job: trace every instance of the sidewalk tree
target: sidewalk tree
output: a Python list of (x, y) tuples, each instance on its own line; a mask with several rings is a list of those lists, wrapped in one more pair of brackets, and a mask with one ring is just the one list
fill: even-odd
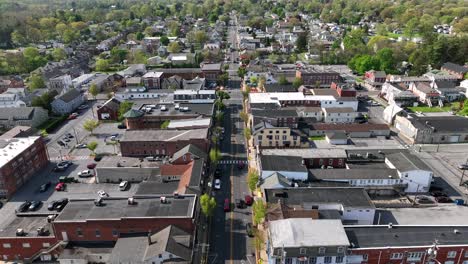
[(92, 141), (91, 143), (90, 141), (87, 145), (87, 148), (94, 153), (98, 145), (98, 143), (94, 141)]
[(213, 215), (214, 210), (216, 207), (216, 199), (215, 201), (214, 197), (211, 197), (207, 194), (203, 194), (200, 198), (200, 202), (202, 211), (205, 216), (209, 217)]
[(161, 129), (167, 129), (170, 123), (170, 120), (168, 120), (164, 121), (161, 125)]
[(263, 201), (259, 200), (256, 200), (253, 205), (254, 219), (253, 219), (255, 227), (256, 226), (262, 222), (265, 217), (266, 213), (266, 205)]
[(249, 141), (251, 137), (251, 132), (250, 128), (245, 128), (244, 131), (244, 136), (246, 137), (247, 141)]
[(251, 170), (248, 174), (248, 184), (249, 188), (251, 191), (252, 192), (257, 188), (258, 180), (259, 182), (259, 177), (258, 173), (254, 170)]
[(209, 157), (212, 163), (215, 164), (221, 159), (221, 154), (220, 150), (216, 147), (214, 148), (212, 148), (209, 153)]
[(95, 129), (99, 126), (99, 122), (97, 120), (93, 119), (90, 119), (86, 120), (83, 124), (83, 128), (88, 131), (92, 134), (94, 130)]
[(221, 91), (217, 91), (217, 93), (216, 93), (219, 100), (221, 100), (221, 102), (226, 99), (230, 99), (230, 97), (229, 93), (219, 90)]
[(242, 119), (245, 124), (247, 124), (249, 118), (248, 114), (244, 111), (241, 111), (239, 115), (241, 119)]
[(278, 83), (282, 85), (286, 85), (290, 83), (288, 81), (284, 75), (281, 75), (279, 78)]
[(223, 121), (224, 117), (224, 113), (221, 111), (217, 111), (215, 115), (215, 118), (218, 125), (221, 125)]
[(223, 102), (222, 101), (222, 100), (217, 99), (215, 102), (215, 106), (218, 111), (223, 111), (225, 108), (225, 106)]
[(246, 68), (244, 67), (239, 67), (237, 72), (239, 77), (241, 78), (245, 78), (244, 77), (246, 73)]
[(293, 82), (292, 85), (293, 83), (294, 88), (299, 88), (303, 83), (301, 78), (296, 77)]
[(91, 85), (89, 89), (89, 92), (93, 97), (95, 99), (99, 92), (97, 85), (95, 83), (91, 84)]

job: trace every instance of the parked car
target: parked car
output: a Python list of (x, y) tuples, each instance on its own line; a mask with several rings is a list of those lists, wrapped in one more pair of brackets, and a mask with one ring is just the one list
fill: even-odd
[(454, 201), (450, 198), (445, 196), (438, 196), (440, 197), (435, 197), (435, 200), (439, 203), (451, 203)]
[(99, 197), (103, 198), (104, 197), (109, 197), (109, 194), (103, 190), (99, 190), (97, 193)]
[(447, 194), (441, 191), (433, 191), (429, 193), (434, 197), (447, 197)]
[(75, 147), (79, 149), (82, 149), (87, 148), (87, 144), (77, 144)]
[(216, 169), (214, 174), (215, 178), (220, 178), (221, 176), (221, 170), (218, 168)]
[(64, 142), (69, 143), (71, 140), (69, 138), (65, 137), (61, 140)]
[(88, 165), (87, 163), (87, 168), (89, 169), (93, 169), (98, 165), (95, 163), (89, 163)]
[(120, 191), (124, 191), (128, 189), (127, 188), (129, 187), (129, 182), (127, 181), (122, 181), (119, 185), (119, 189)]
[(98, 162), (102, 160), (103, 156), (104, 155), (96, 154), (94, 160), (94, 161)]
[(423, 204), (431, 204), (435, 202), (429, 197), (425, 196), (424, 196), (418, 196), (416, 199), (418, 203)]
[(119, 129), (126, 129), (126, 125), (124, 124), (120, 124), (116, 127)]
[(58, 191), (63, 191), (65, 188), (65, 183), (61, 182), (60, 182), (55, 186), (55, 190)]
[(468, 164), (460, 164), (458, 167), (458, 169), (463, 170), (468, 170)]
[(86, 104), (82, 104), (84, 105), (80, 105), (78, 108), (78, 110), (83, 110), (88, 108), (88, 105)]
[(58, 139), (57, 144), (63, 147), (64, 146), (66, 146), (66, 143), (60, 140), (59, 141)]
[(40, 191), (41, 193), (47, 191), (51, 184), (51, 182), (47, 182), (47, 183), (41, 185), (39, 189), (39, 193)]
[(55, 208), (57, 211), (61, 211), (65, 206), (68, 202), (68, 198), (63, 198), (57, 201), (57, 206), (56, 204)]
[(17, 212), (25, 212), (30, 208), (28, 207), (32, 204), (31, 203), (30, 201), (26, 201), (24, 202), (17, 208)]
[(230, 202), (229, 198), (226, 198), (224, 201), (224, 212), (229, 212), (230, 210)]
[(254, 236), (253, 227), (251, 223), (247, 223), (246, 226), (246, 232), (249, 237), (253, 237)]
[(249, 206), (253, 204), (253, 197), (249, 195), (245, 195), (245, 204)]
[(55, 210), (55, 209), (57, 205), (58, 201), (54, 200), (50, 202), (49, 203), (47, 207), (48, 210), (51, 211)]
[(70, 138), (74, 138), (74, 136), (70, 133), (69, 132), (65, 134), (65, 137)]
[(28, 210), (32, 211), (36, 211), (42, 204), (42, 201), (35, 201), (31, 202), (31, 203), (28, 209)]
[(78, 177), (90, 177), (94, 176), (94, 172), (93, 171), (88, 169), (89, 170), (84, 170), (77, 173)]
[(244, 200), (240, 199), (236, 199), (236, 207), (241, 209), (244, 208), (245, 208), (245, 204)]
[(219, 190), (221, 189), (221, 183), (220, 179), (217, 179), (215, 180), (214, 189)]

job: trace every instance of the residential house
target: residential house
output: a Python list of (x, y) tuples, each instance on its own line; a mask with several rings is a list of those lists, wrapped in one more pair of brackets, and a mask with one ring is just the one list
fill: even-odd
[(343, 107), (339, 108), (330, 107), (328, 108), (322, 108), (323, 115), (324, 117), (323, 121), (326, 123), (354, 123), (354, 122), (357, 116), (358, 118), (359, 113), (354, 111), (352, 108), (347, 107)]
[(144, 86), (148, 89), (161, 89), (161, 77), (163, 73), (161, 72), (157, 72), (151, 71), (153, 72), (148, 72), (144, 75), (142, 77), (142, 81)]
[(26, 103), (24, 101), (20, 100), (20, 96), (16, 94), (7, 93), (3, 93), (1, 94), (0, 95), (0, 108), (22, 107), (26, 107)]
[(121, 71), (117, 72), (120, 75), (124, 77), (141, 76), (145, 74), (146, 73), (146, 69), (145, 64), (133, 64)]
[(409, 193), (428, 192), (433, 178), (433, 172), (424, 162), (414, 155), (406, 151), (394, 153), (392, 154), (386, 155), (385, 162), (388, 167), (397, 170), (400, 179), (402, 183), (407, 184), (407, 189), (406, 187), (405, 192)]
[(383, 84), (386, 80), (386, 74), (384, 71), (380, 71), (370, 70), (372, 71), (367, 71), (365, 74), (365, 86), (366, 86), (370, 89), (376, 90), (380, 90), (381, 89)]
[(441, 80), (436, 80), (431, 83), (431, 87), (435, 89), (441, 96), (442, 99), (447, 102), (451, 102), (463, 99), (463, 95), (461, 89), (457, 88), (454, 82)]
[(171, 158), (171, 164), (187, 164), (194, 160), (198, 159), (202, 159), (206, 161), (208, 160), (208, 156), (206, 152), (203, 151), (196, 146), (192, 144), (190, 144), (176, 152)]
[[(282, 127), (297, 128), (300, 120), (299, 114), (293, 109), (276, 109), (278, 110), (272, 109), (267, 110), (259, 109), (252, 109), (248, 124), (252, 129), (256, 125), (264, 121), (276, 127)], [(321, 116), (321, 111), (320, 114)]]
[(394, 104), (401, 107), (408, 106), (412, 106), (418, 101), (418, 97), (410, 91), (405, 83), (401, 82), (386, 82), (382, 85), (381, 96), (384, 98), (391, 104)]
[(125, 86), (128, 87), (140, 87), (142, 82), (142, 78), (140, 77), (127, 77), (129, 78), (125, 78)]
[(213, 83), (218, 81), (218, 77), (222, 74), (222, 68), (221, 70), (222, 65), (219, 63), (212, 63), (210, 64), (204, 64), (201, 66), (201, 70), (208, 83)]
[(459, 65), (454, 63), (449, 62), (442, 64), (441, 70), (447, 72), (452, 75), (456, 76), (459, 80), (461, 80), (465, 78), (465, 74), (468, 73), (468, 67)]
[(407, 116), (395, 116), (395, 128), (398, 129), (400, 134), (408, 139), (412, 144), (430, 144), (463, 143), (468, 142), (468, 118), (457, 116), (447, 116), (421, 117), (411, 114)]
[(203, 78), (205, 76), (200, 68), (164, 68), (166, 69), (161, 69), (163, 73), (161, 77), (162, 79), (166, 79), (173, 76), (178, 76), (183, 79), (188, 80), (193, 79), (197, 77)]
[(347, 236), (340, 220), (314, 220), (310, 218), (292, 218), (279, 220), (269, 222), (267, 233), (268, 239), (267, 246), (268, 264), (285, 263), (346, 263), (346, 256), (347, 248), (351, 246)]
[(101, 107), (96, 110), (97, 114), (99, 120), (112, 120), (117, 121), (118, 119), (118, 114), (120, 106), (120, 102), (117, 98), (113, 97), (105, 102)]
[(110, 90), (113, 86), (113, 84), (111, 76), (106, 74), (96, 74), (94, 78), (88, 82), (87, 88), (88, 88), (92, 85), (95, 85), (97, 88), (99, 92), (106, 91)]
[(4, 129), (10, 129), (18, 125), (23, 126), (28, 126), (36, 128), (48, 120), (48, 115), (47, 111), (40, 107), (19, 107), (17, 108), (5, 108), (1, 109), (0, 114), (0, 127)]
[(77, 90), (73, 88), (67, 92), (61, 95), (57, 96), (51, 104), (52, 110), (55, 113), (63, 115), (68, 114), (72, 112), (79, 106), (84, 103), (84, 98), (82, 94)]
[(260, 155), (257, 161), (259, 163), (258, 167), (261, 173), (260, 174), (261, 178), (264, 179), (271, 175), (275, 173), (279, 173), (283, 175), (288, 179), (291, 180), (306, 181), (308, 177), (307, 169), (303, 163), (302, 157), (290, 156), (268, 155)]
[(93, 80), (96, 75), (95, 73), (88, 73), (90, 74), (85, 74), (81, 75), (78, 77), (73, 79), (72, 82), (74, 88), (76, 89), (80, 89), (84, 86), (88, 84), (89, 82)]
[(183, 87), (183, 80), (185, 80), (180, 77), (181, 76), (175, 75), (172, 76), (167, 78), (164, 78), (161, 85), (162, 89), (168, 90), (173, 90), (182, 89)]
[(440, 99), (440, 95), (438, 91), (431, 87), (431, 82), (414, 82), (410, 84), (409, 89), (414, 94), (419, 97), (418, 98), (419, 102), (426, 104), (430, 106), (437, 105)]
[(302, 147), (301, 141), (301, 137), (297, 133), (293, 131), (288, 127), (276, 127), (272, 125), (267, 122), (263, 121), (253, 127), (252, 135), (254, 144), (258, 149), (263, 148), (283, 148), (298, 147)]
[(329, 144), (334, 145), (347, 145), (348, 143), (348, 137), (345, 131), (341, 130), (335, 130), (337, 131), (326, 132), (325, 135), (325, 139)]
[(206, 79), (205, 78), (201, 78), (197, 77), (191, 80), (183, 80), (183, 89), (186, 90), (190, 90), (197, 91), (205, 89), (206, 81)]
[(73, 87), (71, 76), (67, 74), (68, 75), (64, 75), (49, 79), (47, 86), (48, 86), (49, 90), (54, 91), (55, 91), (59, 94), (66, 93), (69, 89)]
[(311, 123), (309, 126), (309, 136), (325, 136), (327, 133), (337, 131), (344, 131), (351, 138), (369, 138), (373, 137), (382, 136), (389, 137), (391, 133), (390, 127), (385, 124), (378, 124), (368, 123), (360, 124), (356, 123), (348, 124), (319, 123), (318, 123)]

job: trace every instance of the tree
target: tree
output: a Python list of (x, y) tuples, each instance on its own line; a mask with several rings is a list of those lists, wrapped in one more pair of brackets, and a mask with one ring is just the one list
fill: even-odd
[(96, 71), (107, 71), (109, 68), (109, 62), (107, 60), (103, 59), (98, 59), (96, 62), (96, 68), (95, 66)]
[(360, 74), (364, 74), (366, 71), (373, 70), (379, 70), (380, 68), (380, 64), (379, 60), (369, 55), (357, 55), (351, 59), (348, 63), (348, 66)]
[(41, 88), (45, 88), (46, 87), (45, 83), (43, 79), (40, 75), (32, 75), (29, 79), (29, 86), (28, 84), (29, 90), (33, 90)]
[(160, 41), (163, 46), (167, 46), (169, 43), (170, 42), (167, 36), (162, 36), (160, 39)]
[(217, 124), (222, 124), (223, 119), (224, 117), (224, 113), (221, 111), (217, 111), (215, 115), (215, 117)]
[(126, 49), (120, 49), (116, 47), (113, 47), (110, 52), (111, 56), (111, 60), (116, 63), (120, 63), (124, 60), (126, 59), (128, 52)]
[(245, 129), (244, 127), (244, 135), (248, 142), (250, 140), (251, 136), (251, 132), (250, 128), (246, 127)]
[(89, 120), (84, 121), (83, 126), (84, 129), (88, 131), (92, 134), (93, 134), (94, 129), (96, 129), (99, 125), (99, 124), (98, 120), (91, 119), (87, 119)]
[(94, 83), (92, 83), (88, 91), (89, 91), (89, 92), (94, 98), (95, 99), (99, 92), (99, 90), (96, 84)]
[(244, 77), (246, 73), (246, 68), (244, 67), (239, 67), (237, 72), (239, 77), (241, 78), (245, 78)]
[(210, 153), (209, 151), (209, 156), (210, 160), (213, 164), (217, 164), (217, 163), (221, 158), (221, 154), (220, 150), (216, 147), (215, 148), (211, 148)]
[(308, 40), (307, 39), (307, 34), (299, 34), (296, 41), (296, 48), (298, 52), (303, 52), (307, 51)]
[(87, 148), (94, 153), (98, 145), (98, 143), (94, 141), (87, 143)]
[(301, 78), (297, 77), (296, 77), (293, 82), (292, 84), (296, 89), (300, 87), (303, 83)]
[(170, 120), (167, 120), (163, 122), (160, 127), (162, 129), (167, 129), (170, 123)]
[(241, 111), (239, 115), (242, 120), (243, 120), (246, 125), (247, 123), (249, 118), (248, 114), (244, 111)]
[(259, 174), (254, 170), (250, 170), (248, 174), (248, 185), (251, 192), (253, 192), (257, 189), (259, 178)]
[(54, 94), (56, 93), (46, 92), (40, 96), (34, 97), (31, 103), (33, 107), (41, 107), (49, 111), (50, 112), (52, 108), (51, 109), (51, 104), (54, 99)]
[(121, 121), (123, 120), (123, 115), (130, 110), (133, 104), (133, 102), (129, 101), (126, 100), (126, 101), (121, 102), (119, 107), (118, 114), (118, 120)]
[(224, 86), (226, 85), (228, 80), (229, 80), (229, 77), (227, 72), (224, 73), (219, 75), (218, 78), (218, 85), (222, 85)]
[(387, 73), (391, 73), (395, 72), (396, 68), (396, 62), (393, 56), (393, 50), (389, 48), (384, 48), (380, 50), (376, 54), (375, 58), (379, 61), (380, 66), (379, 68)]
[(217, 98), (222, 101), (226, 99), (230, 99), (230, 97), (229, 93), (228, 93), (224, 91), (220, 90), (216, 92)]
[(67, 55), (64, 49), (60, 48), (54, 48), (52, 52), (52, 56), (55, 61), (59, 61), (64, 59), (68, 56)]
[(207, 194), (203, 194), (200, 198), (200, 203), (202, 211), (205, 216), (210, 217), (213, 215), (214, 210), (216, 207), (216, 201), (214, 197), (211, 197)]
[(167, 50), (172, 53), (176, 53), (180, 52), (181, 48), (178, 42), (172, 42), (167, 46)]
[(290, 83), (288, 81), (284, 75), (281, 75), (279, 78), (278, 83), (282, 85), (286, 85)]
[(265, 217), (267, 208), (265, 203), (264, 202), (260, 200), (256, 200), (252, 206), (254, 215), (254, 225), (256, 226), (262, 222)]

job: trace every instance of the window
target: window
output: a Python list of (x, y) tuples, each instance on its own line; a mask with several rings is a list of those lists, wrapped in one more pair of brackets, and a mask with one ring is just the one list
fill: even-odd
[(344, 247), (338, 247), (337, 249), (337, 253), (344, 253)]
[(465, 251), (464, 257), (467, 258), (468, 258), (468, 251)]
[(95, 231), (95, 235), (96, 237), (100, 237), (101, 235), (100, 230), (96, 229)]
[(306, 248), (300, 248), (300, 254), (306, 254), (307, 251)]
[(288, 132), (285, 130), (283, 130), (283, 134), (286, 134)]
[(158, 257), (161, 258), (162, 258), (162, 254), (159, 254)]
[(325, 257), (324, 258), (324, 263), (331, 263), (332, 261), (332, 257), (331, 256), (327, 256)]
[(292, 258), (286, 258), (285, 260), (285, 264), (292, 264)]
[(362, 256), (364, 261), (367, 261), (368, 259), (368, 254), (365, 254)]
[(262, 140), (262, 136), (260, 134), (258, 137), (259, 142), (260, 141)]
[(113, 229), (112, 231), (112, 235), (115, 237), (117, 237), (119, 233), (117, 230)]
[(326, 250), (326, 248), (324, 247), (320, 247), (318, 252), (320, 253), (318, 254), (325, 254)]
[(316, 264), (317, 260), (317, 258), (315, 257), (309, 257), (308, 264)]
[(330, 166), (333, 165), (333, 159), (329, 159), (329, 162), (328, 162)]
[(82, 231), (79, 227), (76, 231), (77, 235), (80, 237), (84, 236), (83, 235)]
[(11, 248), (11, 244), (9, 243), (4, 243), (3, 246), (3, 248)]
[(457, 254), (457, 252), (455, 251), (449, 251), (447, 255), (447, 258), (455, 258)]
[(287, 140), (287, 136), (285, 135), (283, 135), (282, 138), (283, 140)]
[(22, 244), (23, 248), (30, 248), (30, 246), (31, 248), (30, 243), (24, 243)]
[(307, 264), (307, 260), (298, 260), (298, 263), (301, 264)]
[(454, 264), (454, 261), (445, 261), (444, 264)]
[(335, 258), (335, 262), (338, 263), (342, 263), (343, 262), (343, 258), (345, 257), (342, 256), (338, 256)]
[(390, 258), (393, 259), (402, 259), (403, 255), (403, 253), (392, 253)]
[(50, 243), (42, 243), (42, 247), (45, 248), (49, 248), (50, 247)]
[(408, 255), (408, 257), (406, 258), (411, 259), (419, 259), (423, 256), (423, 252), (409, 252)]

